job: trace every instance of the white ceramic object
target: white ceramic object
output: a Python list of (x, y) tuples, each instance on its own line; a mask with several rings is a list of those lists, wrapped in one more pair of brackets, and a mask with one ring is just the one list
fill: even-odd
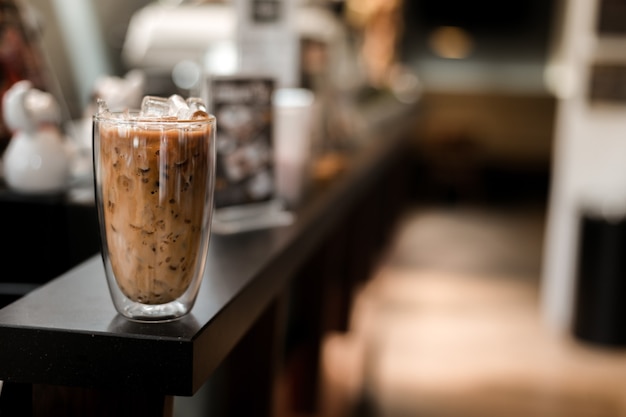
[(52, 193), (64, 190), (67, 186), (70, 176), (70, 156), (65, 138), (58, 127), (60, 120), (60, 112), (58, 104), (51, 94), (33, 88), (32, 83), (26, 80), (15, 83), (3, 96), (3, 116), (6, 124), (14, 133), (12, 138), (4, 154), (2, 167), (5, 181), (9, 187), (17, 191), (27, 193)]
[(276, 184), (278, 196), (291, 208), (298, 206), (306, 193), (310, 182), (312, 154), (312, 132), (314, 120), (313, 107), (315, 99), (314, 94), (311, 90), (299, 88), (279, 88), (274, 93), (273, 99), (274, 119), (274, 151)]

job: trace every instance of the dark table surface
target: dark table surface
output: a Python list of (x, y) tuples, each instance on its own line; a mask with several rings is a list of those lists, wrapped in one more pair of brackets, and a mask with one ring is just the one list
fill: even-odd
[(170, 395), (193, 395), (224, 359), (269, 304), (286, 285), (294, 272), (347, 212), (348, 208), (389, 163), (389, 157), (403, 140), (413, 109), (409, 106), (386, 103), (382, 108), (386, 113), (371, 111), (368, 130), (360, 133), (359, 144), (350, 155), (348, 168), (338, 178), (312, 194), (309, 200), (296, 211), (296, 220), (293, 225), (231, 235), (212, 235), (207, 267), (196, 304), (189, 315), (175, 322), (155, 324), (130, 322), (117, 314), (110, 299), (100, 255), (94, 256), (62, 275), (0, 310), (0, 380), (20, 382), (102, 388), (140, 389)]

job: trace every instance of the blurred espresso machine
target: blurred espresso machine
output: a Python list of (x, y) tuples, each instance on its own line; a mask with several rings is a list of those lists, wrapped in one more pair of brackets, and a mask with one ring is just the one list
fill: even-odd
[[(230, 75), (242, 72), (249, 73), (253, 71), (242, 58), (241, 34), (245, 29), (246, 22), (241, 19), (240, 5), (244, 0), (230, 2), (212, 2), (169, 4), (165, 2), (152, 3), (139, 10), (131, 17), (121, 56), (127, 67), (144, 71), (147, 77), (146, 91), (156, 94), (165, 94), (179, 91), (192, 92), (201, 87), (200, 83), (204, 75)], [(319, 89), (324, 82), (337, 89), (352, 89), (362, 82), (349, 40), (346, 28), (339, 16), (323, 5), (293, 0), (245, 0), (248, 7), (271, 5), (289, 10), (288, 33), (297, 45), (297, 59), (293, 61), (291, 70), (296, 74), (283, 86)], [(277, 55), (284, 51), (277, 50)]]
[(333, 8), (334, 0), (235, 0), (228, 2), (185, 2), (173, 5), (162, 2), (152, 3), (137, 11), (131, 18), (122, 51), (122, 58), (128, 68), (141, 70), (145, 75), (145, 93), (164, 96), (174, 93), (200, 96), (212, 102), (207, 87), (212, 77), (245, 76), (274, 76), (277, 88), (297, 88), (309, 90), (313, 93), (310, 151), (313, 159), (351, 147), (350, 141), (361, 124), (355, 113), (354, 102), (359, 91), (367, 82), (353, 37), (342, 13)]

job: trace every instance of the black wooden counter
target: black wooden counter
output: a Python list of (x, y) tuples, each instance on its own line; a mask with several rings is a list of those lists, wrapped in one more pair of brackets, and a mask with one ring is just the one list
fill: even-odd
[[(392, 178), (402, 157), (406, 155), (405, 140), (410, 129), (413, 109), (396, 103), (386, 103), (379, 113), (370, 108), (370, 130), (360, 133), (359, 146), (348, 154), (348, 168), (337, 178), (314, 193), (297, 213), (297, 221), (291, 226), (225, 236), (212, 236), (207, 268), (196, 304), (190, 315), (176, 322), (160, 324), (130, 322), (117, 315), (110, 299), (101, 258), (97, 255), (0, 310), (0, 381), (32, 385), (32, 415), (52, 415), (55, 409), (76, 409), (77, 405), (70, 405), (75, 397), (83, 411), (95, 406), (99, 415), (167, 415), (171, 410), (171, 395), (191, 396), (202, 386), (219, 365), (229, 358), (231, 375), (242, 375), (225, 384), (222, 408), (230, 415), (270, 415), (271, 381), (280, 362), (288, 325), (314, 327), (313, 336), (322, 330), (324, 293), (312, 290), (307, 302), (317, 318), (301, 314), (302, 306), (289, 307), (294, 288), (303, 280), (303, 288), (322, 287), (328, 279), (353, 279), (360, 267), (372, 262), (372, 256), (396, 213), (393, 201), (400, 177)], [(358, 249), (348, 260), (346, 246)], [(310, 277), (312, 271), (329, 276)], [(333, 257), (337, 250), (344, 251), (340, 258)], [(305, 283), (307, 273), (312, 280)], [(345, 305), (337, 310), (348, 311)]]

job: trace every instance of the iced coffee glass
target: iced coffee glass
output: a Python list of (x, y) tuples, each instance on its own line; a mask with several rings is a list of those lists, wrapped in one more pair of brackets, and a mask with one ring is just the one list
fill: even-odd
[(102, 255), (109, 288), (115, 308), (124, 317), (139, 321), (169, 321), (181, 317), (190, 311), (196, 299), (204, 271), (209, 243), (215, 171), (215, 118), (207, 113), (200, 99), (183, 99), (178, 96), (168, 98), (146, 97), (140, 111), (134, 112), (113, 113), (108, 111), (104, 102), (99, 102), (98, 112), (93, 119), (93, 148), (96, 200), (102, 243)]

